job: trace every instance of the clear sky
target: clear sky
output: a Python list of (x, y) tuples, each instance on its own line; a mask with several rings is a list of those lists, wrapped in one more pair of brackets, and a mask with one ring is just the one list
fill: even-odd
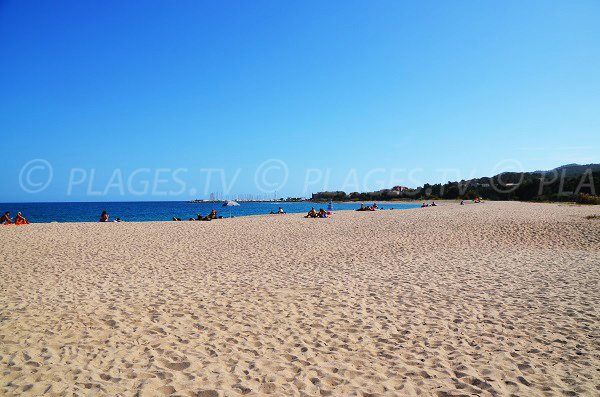
[[(297, 196), (320, 190), (369, 190), (396, 184), (411, 185), (490, 175), (506, 166), (526, 170), (549, 169), (562, 164), (600, 162), (600, 1), (556, 1), (234, 1), (0, 1), (0, 132), (4, 149), (0, 172), (0, 201), (121, 200), (184, 200), (204, 196), (210, 192), (270, 194)], [(143, 189), (147, 181), (157, 189)]]

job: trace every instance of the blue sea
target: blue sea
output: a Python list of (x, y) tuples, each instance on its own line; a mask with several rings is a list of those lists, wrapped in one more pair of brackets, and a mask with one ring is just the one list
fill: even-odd
[[(232, 217), (269, 214), (271, 211), (276, 212), (280, 206), (288, 213), (307, 213), (313, 206), (317, 211), (321, 208), (327, 209), (327, 203), (295, 202), (240, 202), (238, 206), (224, 208), (220, 202), (200, 203), (194, 203), (178, 201), (169, 202), (161, 201), (159, 202), (69, 202), (37, 203), (0, 203), (0, 210), (3, 215), (5, 211), (10, 211), (10, 218), (14, 217), (19, 210), (31, 223), (68, 222), (98, 222), (102, 211), (106, 209), (111, 221), (118, 217), (125, 221), (170, 221), (174, 217), (184, 220), (200, 215), (206, 216), (215, 208), (219, 216)], [(381, 208), (399, 210), (419, 207), (419, 204), (391, 203), (377, 205)], [(353, 210), (359, 207), (361, 203), (334, 203), (334, 210)], [(373, 203), (364, 203), (368, 205)]]

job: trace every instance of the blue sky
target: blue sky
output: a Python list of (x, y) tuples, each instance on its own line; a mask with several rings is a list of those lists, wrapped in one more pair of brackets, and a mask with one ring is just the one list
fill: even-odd
[[(599, 1), (407, 2), (395, 1), (291, 2), (257, 1), (40, 2), (0, 1), (0, 131), (5, 152), (0, 171), (0, 201), (121, 200), (184, 200), (204, 196), (210, 192), (297, 196), (320, 190), (370, 190), (393, 184), (412, 185), (488, 175), (508, 169), (548, 169), (562, 164), (600, 162), (600, 5)], [(41, 158), (52, 168), (52, 179), (44, 168), (24, 169), (24, 165)], [(146, 183), (158, 188), (139, 189)]]

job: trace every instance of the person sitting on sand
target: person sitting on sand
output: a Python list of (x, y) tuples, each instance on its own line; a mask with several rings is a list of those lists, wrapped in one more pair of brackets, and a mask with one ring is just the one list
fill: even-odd
[(432, 201), (431, 205), (429, 205), (433, 207), (434, 206), (438, 206), (435, 204), (436, 203)]
[(30, 223), (28, 220), (21, 215), (21, 212), (18, 212), (16, 217), (15, 218), (15, 225), (25, 225)]
[(421, 208), (428, 207), (428, 204), (424, 203), (423, 203), (421, 207)]
[(327, 215), (325, 211), (321, 208), (316, 215), (319, 218), (327, 218)]
[(379, 209), (376, 203), (373, 203), (373, 206), (371, 208), (372, 210), (376, 210)]
[(464, 205), (464, 201), (462, 200), (461, 199), (460, 205)]
[(285, 212), (282, 207), (279, 207), (279, 211), (278, 209), (277, 214), (285, 214)]
[(209, 215), (206, 217), (211, 220), (213, 219), (217, 219), (218, 218), (217, 216), (217, 212), (214, 208)]
[(5, 225), (9, 225), (12, 224), (12, 218), (9, 217), (10, 213), (10, 212), (7, 211), (0, 219), (0, 223)]
[(317, 217), (317, 213), (314, 208), (314, 206), (308, 213), (305, 217), (306, 218), (315, 218)]
[(361, 204), (359, 209), (356, 209), (356, 211), (365, 211), (365, 209), (364, 204)]
[(105, 210), (102, 213), (99, 221), (102, 222), (108, 222), (109, 220), (109, 216)]

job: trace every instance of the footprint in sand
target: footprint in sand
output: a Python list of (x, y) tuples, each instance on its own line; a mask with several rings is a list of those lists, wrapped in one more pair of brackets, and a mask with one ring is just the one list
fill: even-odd
[(215, 390), (201, 390), (196, 393), (196, 397), (219, 397), (219, 395), (217, 391)]
[(176, 390), (173, 386), (165, 385), (167, 386), (162, 386), (156, 390), (164, 395), (170, 395), (176, 392)]
[(163, 362), (163, 364), (166, 368), (177, 371), (182, 371), (188, 368), (191, 364), (188, 362), (166, 362), (167, 361)]

